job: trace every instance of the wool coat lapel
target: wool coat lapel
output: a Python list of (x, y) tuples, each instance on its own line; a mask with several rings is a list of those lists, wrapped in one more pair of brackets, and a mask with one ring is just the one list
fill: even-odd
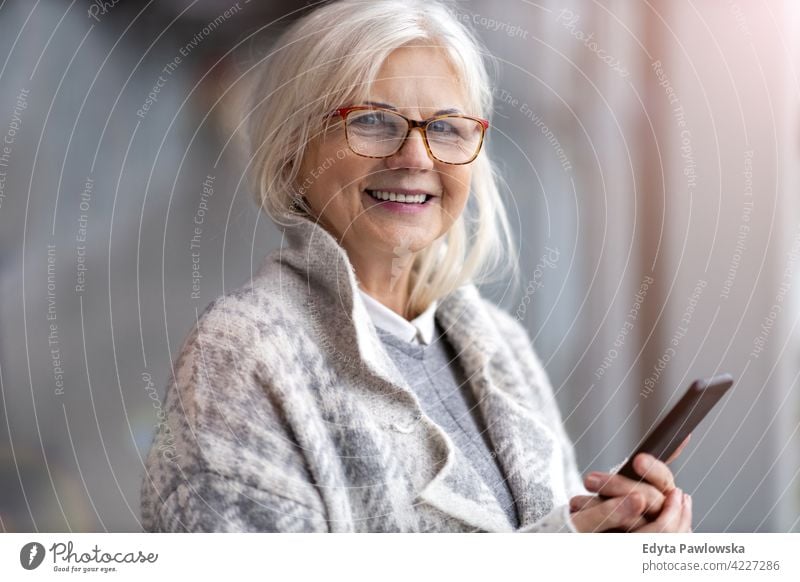
[[(507, 352), (503, 344), (503, 337), (494, 329), (476, 288), (472, 285), (463, 287), (445, 301), (436, 313), (457, 352), (478, 402), (496, 454), (517, 505), (521, 529), (539, 520), (565, 499), (554, 499), (553, 490), (563, 490), (562, 462), (556, 436), (548, 426), (546, 421), (531, 404), (531, 384), (535, 379), (523, 377), (512, 365), (513, 354)], [(482, 329), (485, 336), (475, 332)]]

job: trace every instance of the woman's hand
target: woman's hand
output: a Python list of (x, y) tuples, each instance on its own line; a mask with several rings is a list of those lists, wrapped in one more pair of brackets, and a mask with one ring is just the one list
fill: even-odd
[(687, 533), (691, 532), (692, 512), (692, 503), (691, 496), (677, 488), (675, 488), (668, 494), (662, 510), (660, 514), (654, 521), (631, 531), (635, 533), (653, 533), (680, 532)]
[[(586, 489), (602, 496), (575, 496), (570, 500), (571, 520), (578, 531), (604, 531), (609, 530), (647, 532), (691, 532), (691, 497), (675, 487), (674, 476), (665, 463), (648, 454), (641, 453), (634, 460), (634, 470), (644, 479), (640, 483), (619, 475), (597, 472), (590, 473), (585, 480)], [(666, 463), (671, 462), (677, 458), (689, 440), (688, 436)]]

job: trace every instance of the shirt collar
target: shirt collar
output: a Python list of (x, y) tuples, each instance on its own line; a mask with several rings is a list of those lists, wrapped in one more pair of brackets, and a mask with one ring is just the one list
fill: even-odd
[(437, 305), (437, 301), (432, 302), (425, 311), (414, 319), (409, 321), (384, 305), (365, 292), (359, 287), (358, 291), (363, 299), (368, 312), (372, 321), (375, 326), (393, 334), (408, 342), (427, 345), (431, 343), (435, 329), (435, 313)]

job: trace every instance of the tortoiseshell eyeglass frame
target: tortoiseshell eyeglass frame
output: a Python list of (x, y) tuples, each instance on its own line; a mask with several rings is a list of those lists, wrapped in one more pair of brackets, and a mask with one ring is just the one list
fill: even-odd
[[(489, 127), (489, 121), (482, 118), (467, 115), (451, 113), (436, 116), (423, 120), (416, 120), (408, 118), (396, 111), (374, 106), (359, 105), (337, 108), (329, 113), (325, 119), (337, 116), (341, 117), (345, 126), (345, 134), (348, 145), (353, 152), (360, 156), (370, 158), (386, 158), (395, 154), (402, 148), (413, 129), (419, 128), (422, 134), (425, 147), (428, 154), (434, 160), (451, 165), (464, 165), (473, 162), (481, 151), (486, 132)], [(400, 142), (398, 148), (389, 154), (378, 156), (367, 155), (359, 152), (350, 146), (346, 123), (347, 117), (351, 112), (364, 110), (389, 112), (406, 120), (408, 127), (407, 133)], [(452, 117), (469, 119), (477, 122), (481, 129), (480, 141), (475, 150), (474, 154), (469, 160), (462, 162), (448, 162), (437, 157), (431, 150), (427, 134), (427, 126), (435, 121)]]

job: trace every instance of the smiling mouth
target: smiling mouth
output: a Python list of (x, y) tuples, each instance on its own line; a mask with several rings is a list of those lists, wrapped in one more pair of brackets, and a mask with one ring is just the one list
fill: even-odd
[(417, 194), (411, 195), (393, 192), (389, 190), (374, 190), (366, 189), (365, 192), (371, 197), (377, 201), (382, 202), (392, 202), (413, 205), (421, 205), (427, 203), (435, 197), (429, 194)]

